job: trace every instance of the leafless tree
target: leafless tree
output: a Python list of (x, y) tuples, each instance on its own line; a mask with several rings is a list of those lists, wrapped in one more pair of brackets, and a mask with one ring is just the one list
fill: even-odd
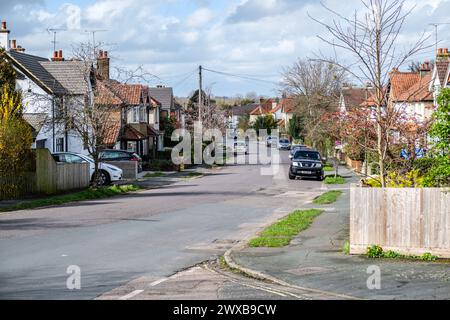
[(331, 22), (325, 22), (318, 18), (310, 17), (325, 28), (331, 36), (331, 40), (319, 35), (320, 39), (334, 48), (336, 53), (341, 50), (349, 52), (353, 62), (349, 65), (322, 57), (318, 59), (333, 62), (346, 70), (363, 84), (369, 82), (375, 91), (373, 100), (376, 111), (377, 127), (377, 148), (382, 186), (386, 187), (385, 176), (385, 161), (388, 149), (386, 136), (389, 135), (390, 128), (385, 126), (390, 121), (385, 121), (385, 114), (389, 111), (387, 86), (389, 81), (389, 72), (394, 68), (398, 68), (419, 52), (430, 47), (426, 43), (430, 36), (423, 33), (416, 42), (403, 52), (398, 52), (398, 41), (403, 25), (413, 9), (406, 10), (405, 0), (361, 0), (365, 12), (356, 12), (348, 18), (323, 4), (321, 5), (335, 17)]
[(306, 137), (313, 141), (313, 144), (318, 143), (319, 137), (323, 137), (323, 133), (320, 127), (322, 123), (321, 118), (324, 113), (333, 111), (337, 109), (341, 86), (345, 80), (345, 73), (343, 69), (339, 67), (334, 63), (304, 59), (298, 59), (293, 65), (284, 69), (282, 73), (281, 90), (283, 93), (295, 98), (296, 111), (304, 120)]

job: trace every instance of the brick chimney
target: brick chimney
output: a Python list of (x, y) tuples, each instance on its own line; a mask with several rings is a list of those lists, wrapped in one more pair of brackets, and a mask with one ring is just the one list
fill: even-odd
[(448, 48), (440, 48), (438, 49), (437, 60), (443, 61), (441, 60), (448, 60), (450, 59), (450, 55), (448, 51)]
[(2, 21), (0, 31), (0, 47), (4, 48), (7, 51), (11, 50), (10, 49), (10, 43), (9, 38), (10, 30), (7, 29), (7, 25), (6, 21)]
[(53, 56), (51, 59), (51, 61), (57, 62), (60, 61), (64, 61), (63, 55), (63, 51), (61, 50), (57, 51), (54, 51)]
[(110, 78), (110, 58), (108, 57), (108, 53), (109, 52), (100, 50), (97, 59), (97, 73), (101, 80), (109, 80)]
[(431, 72), (430, 62), (429, 64), (428, 60), (420, 65), (419, 72), (421, 80), (427, 73)]

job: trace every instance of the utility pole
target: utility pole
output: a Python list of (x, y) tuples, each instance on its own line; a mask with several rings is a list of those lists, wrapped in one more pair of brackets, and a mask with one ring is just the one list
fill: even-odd
[(428, 24), (434, 26), (435, 30), (435, 56), (437, 60), (438, 48), (438, 26), (443, 25), (450, 25), (450, 23), (432, 23)]
[(199, 117), (199, 121), (202, 121), (202, 106), (203, 102), (202, 93), (202, 67), (200, 64), (199, 69), (199, 95), (198, 102), (199, 104), (198, 109)]

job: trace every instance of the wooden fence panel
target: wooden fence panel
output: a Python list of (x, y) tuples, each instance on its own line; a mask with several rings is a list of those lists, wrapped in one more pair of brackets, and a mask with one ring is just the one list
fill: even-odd
[(446, 189), (432, 188), (363, 188), (352, 186), (350, 200), (350, 252), (354, 254), (366, 253), (367, 247), (377, 244), (387, 250), (392, 250), (406, 254), (415, 254), (419, 255), (428, 252), (443, 257), (450, 257), (450, 190)]

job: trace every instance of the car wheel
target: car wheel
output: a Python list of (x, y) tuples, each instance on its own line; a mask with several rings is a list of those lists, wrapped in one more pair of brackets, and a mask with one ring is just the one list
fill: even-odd
[(323, 181), (324, 179), (324, 175), (319, 175), (321, 176), (318, 176), (317, 180), (318, 178), (318, 181)]
[(289, 172), (289, 179), (291, 180), (295, 180), (296, 178), (297, 177)]
[[(110, 177), (107, 171), (101, 170), (100, 172), (100, 176), (97, 182), (97, 185), (102, 186), (108, 185), (112, 182), (111, 181)], [(93, 175), (92, 180), (94, 180), (94, 176)], [(95, 173), (94, 174), (95, 176)]]

